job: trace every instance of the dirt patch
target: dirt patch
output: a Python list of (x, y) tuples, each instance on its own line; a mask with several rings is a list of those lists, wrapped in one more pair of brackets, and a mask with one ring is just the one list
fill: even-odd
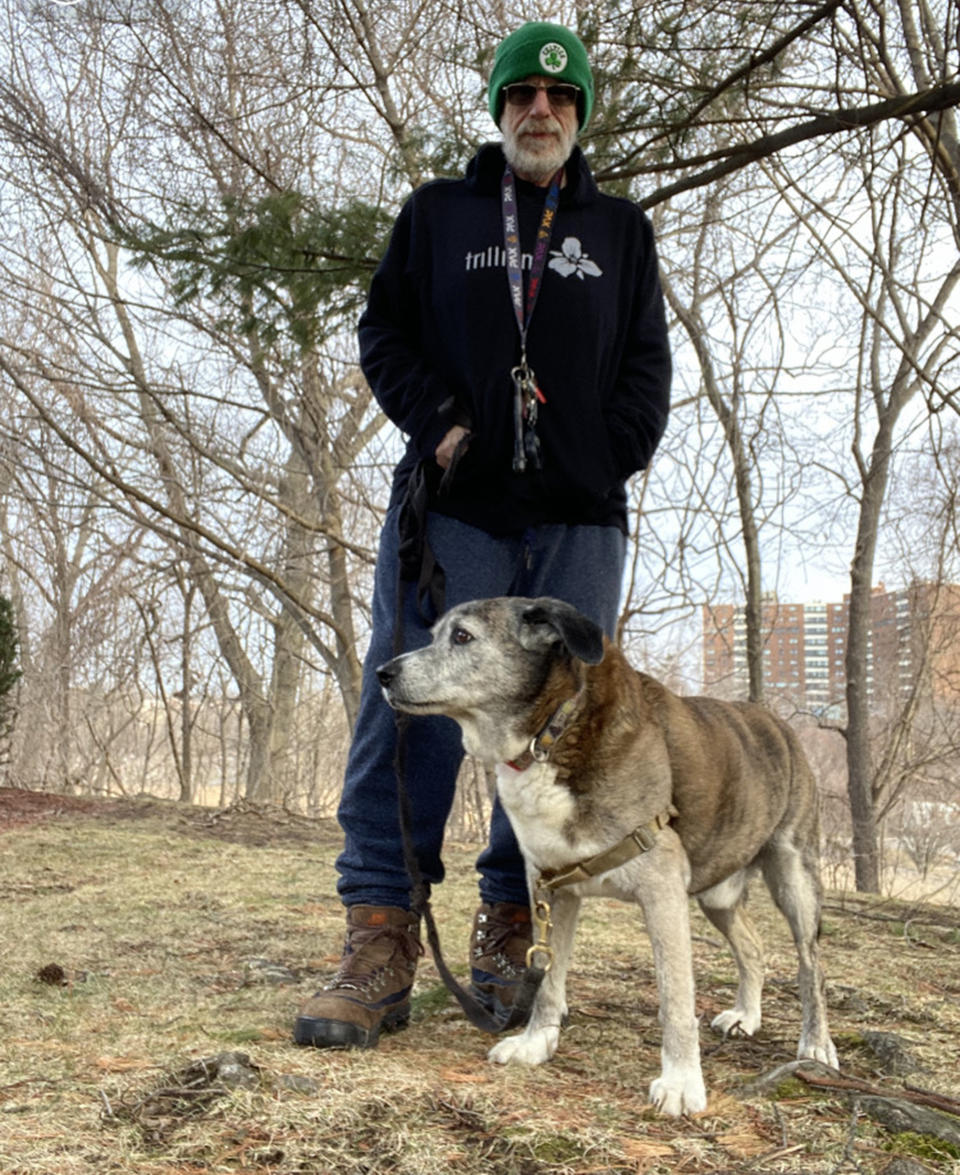
[(0, 789), (0, 832), (16, 827), (35, 823), (42, 820), (59, 818), (64, 815), (94, 812), (101, 806), (101, 802), (87, 798), (32, 791), (16, 788), (5, 787)]
[(335, 845), (342, 837), (336, 822), (328, 818), (309, 818), (274, 805), (255, 804), (242, 799), (226, 808), (205, 808), (149, 797), (101, 799), (2, 787), (0, 791), (0, 835), (12, 829), (42, 822), (89, 820), (104, 824), (145, 823), (164, 826), (182, 833), (245, 845), (260, 846), (279, 844), (302, 845)]

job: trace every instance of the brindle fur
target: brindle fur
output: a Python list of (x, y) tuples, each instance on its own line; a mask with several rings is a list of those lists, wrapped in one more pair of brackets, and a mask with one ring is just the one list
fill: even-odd
[[(458, 605), (436, 623), (431, 645), (390, 661), (378, 671), (389, 704), (413, 714), (443, 713), (459, 721), (466, 751), (496, 768), (498, 791), (523, 851), (531, 890), (541, 871), (562, 869), (607, 849), (673, 804), (679, 813), (651, 851), (598, 878), (556, 892), (553, 898), (554, 960), (524, 1032), (496, 1043), (491, 1060), (539, 1063), (554, 1055), (565, 1010), (565, 979), (581, 897), (603, 894), (639, 903), (644, 910), (655, 958), (663, 1027), (662, 1074), (651, 1084), (650, 1099), (666, 1114), (694, 1113), (706, 1107), (694, 1002), (687, 894), (692, 894), (731, 947), (740, 977), (735, 1007), (713, 1018), (716, 1031), (752, 1035), (761, 1024), (762, 947), (745, 909), (747, 881), (759, 871), (790, 925), (798, 953), (802, 1027), (797, 1055), (836, 1066), (837, 1055), (829, 1034), (817, 946), (820, 904), (818, 795), (812, 772), (792, 730), (763, 706), (676, 695), (654, 679), (635, 670), (593, 623), (559, 600), (500, 598)], [(508, 765), (522, 754), (564, 701), (583, 689), (579, 708), (546, 760), (519, 771)]]

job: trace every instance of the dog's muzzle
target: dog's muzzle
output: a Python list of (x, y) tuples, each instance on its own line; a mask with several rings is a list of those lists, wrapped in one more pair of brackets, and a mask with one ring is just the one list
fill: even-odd
[(404, 655), (399, 655), (375, 669), (376, 676), (381, 687), (384, 698), (393, 709), (407, 712), (412, 704), (408, 705), (409, 700), (404, 697), (404, 691), (402, 686), (403, 670), (402, 662)]

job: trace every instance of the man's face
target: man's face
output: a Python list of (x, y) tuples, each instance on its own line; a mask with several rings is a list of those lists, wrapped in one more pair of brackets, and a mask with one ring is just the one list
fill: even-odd
[[(516, 174), (522, 179), (545, 186), (558, 169), (566, 162), (575, 144), (578, 126), (576, 104), (557, 108), (551, 106), (545, 90), (538, 89), (534, 101), (528, 106), (514, 106), (505, 100), (500, 122), (505, 157)], [(540, 75), (531, 75), (521, 80), (536, 87), (554, 84), (556, 80)]]

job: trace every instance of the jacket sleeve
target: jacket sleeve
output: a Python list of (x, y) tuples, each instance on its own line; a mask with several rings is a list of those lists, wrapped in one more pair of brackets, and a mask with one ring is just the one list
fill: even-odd
[(414, 235), (413, 197), (404, 206), (395, 224), (387, 250), (373, 278), (366, 307), (360, 319), (358, 331), (361, 366), (375, 397), (385, 413), (410, 438), (420, 457), (432, 457), (438, 444), (454, 423), (460, 423), (453, 397), (425, 355), (424, 332), (420, 318), (422, 302), (413, 264)]
[(665, 431), (668, 416), (672, 365), (656, 250), (651, 223), (639, 209), (641, 241), (630, 320), (627, 325), (625, 346), (616, 383), (608, 406), (607, 419), (611, 445), (619, 476), (624, 480), (648, 465)]

